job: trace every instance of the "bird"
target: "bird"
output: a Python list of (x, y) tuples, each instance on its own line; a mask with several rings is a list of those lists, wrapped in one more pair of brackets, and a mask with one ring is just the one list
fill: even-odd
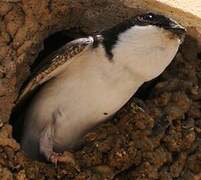
[(23, 109), (24, 113), (23, 117), (24, 121), (20, 142), (22, 150), (32, 159), (40, 161), (41, 157), (45, 158), (48, 162), (56, 164), (66, 162), (73, 162), (74, 156), (69, 152), (78, 145), (86, 134), (88, 132), (99, 124), (109, 119), (122, 107), (128, 102), (142, 84), (155, 78), (161, 74), (172, 61), (185, 37), (186, 29), (174, 20), (164, 15), (150, 12), (134, 16), (116, 25), (109, 29), (97, 34), (76, 39), (67, 43), (58, 50), (51, 54), (38, 65), (32, 73), (21, 90), (16, 102), (15, 108), (19, 108), (21, 103), (31, 95), (29, 94), (34, 94), (27, 106)]

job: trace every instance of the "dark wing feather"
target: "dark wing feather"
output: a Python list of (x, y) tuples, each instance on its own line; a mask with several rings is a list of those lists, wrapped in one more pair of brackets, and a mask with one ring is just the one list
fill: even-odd
[[(64, 65), (66, 65), (66, 63), (70, 63), (73, 58), (73, 57), (77, 55), (83, 51), (88, 47), (92, 46), (94, 41), (92, 37), (87, 37), (89, 38), (82, 38), (72, 41), (61, 48), (49, 56), (35, 69), (26, 83), (24, 87), (21, 91), (19, 96), (17, 100), (17, 104), (29, 94), (42, 84), (44, 83), (55, 76), (54, 72), (60, 67)], [(57, 74), (59, 73), (58, 71)]]

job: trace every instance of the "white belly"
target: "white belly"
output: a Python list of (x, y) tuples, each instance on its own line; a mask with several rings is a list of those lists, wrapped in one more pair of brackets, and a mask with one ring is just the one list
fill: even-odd
[(74, 146), (86, 131), (103, 121), (121, 108), (136, 91), (143, 81), (139, 77), (135, 77), (129, 70), (124, 71), (127, 67), (115, 68), (115, 63), (109, 62), (107, 58), (98, 60), (93, 58), (93, 54), (86, 54), (86, 60), (79, 59), (69, 65), (67, 70), (59, 76), (52, 80), (46, 83), (40, 91), (35, 97), (32, 104), (29, 109), (26, 116), (27, 126), (33, 129), (37, 132), (44, 127), (45, 123), (53, 122), (55, 127), (54, 141), (56, 148), (62, 150)]

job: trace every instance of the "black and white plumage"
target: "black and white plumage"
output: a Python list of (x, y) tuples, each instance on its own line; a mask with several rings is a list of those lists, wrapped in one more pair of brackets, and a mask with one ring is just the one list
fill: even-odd
[(143, 83), (156, 77), (164, 71), (174, 57), (181, 43), (185, 33), (185, 29), (173, 20), (162, 15), (158, 15), (151, 13), (147, 13), (130, 19), (99, 35), (78, 39), (67, 44), (44, 61), (33, 74), (19, 96), (17, 104), (18, 104), (35, 89), (40, 86), (39, 90), (34, 96), (28, 107), (25, 111), (25, 125), (21, 141), (22, 149), (32, 158), (37, 160), (42, 153), (51, 162), (63, 161), (59, 158), (63, 155), (54, 154), (55, 152), (61, 152), (75, 147), (86, 132), (99, 123), (103, 121), (116, 112), (125, 104)]

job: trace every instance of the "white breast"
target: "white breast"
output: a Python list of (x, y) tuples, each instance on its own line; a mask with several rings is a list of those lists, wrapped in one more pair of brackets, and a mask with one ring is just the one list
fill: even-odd
[(138, 78), (125, 69), (127, 67), (120, 66), (114, 62), (111, 62), (106, 58), (104, 50), (99, 48), (95, 50), (89, 50), (81, 57), (70, 64), (64, 73), (47, 83), (36, 96), (32, 103), (32, 104), (27, 113), (26, 118), (30, 127), (40, 129), (53, 118), (56, 118), (55, 129), (56, 127), (55, 138), (55, 142), (61, 149), (71, 146), (90, 128), (113, 114), (121, 108), (135, 92), (140, 85), (142, 84), (143, 80)]

